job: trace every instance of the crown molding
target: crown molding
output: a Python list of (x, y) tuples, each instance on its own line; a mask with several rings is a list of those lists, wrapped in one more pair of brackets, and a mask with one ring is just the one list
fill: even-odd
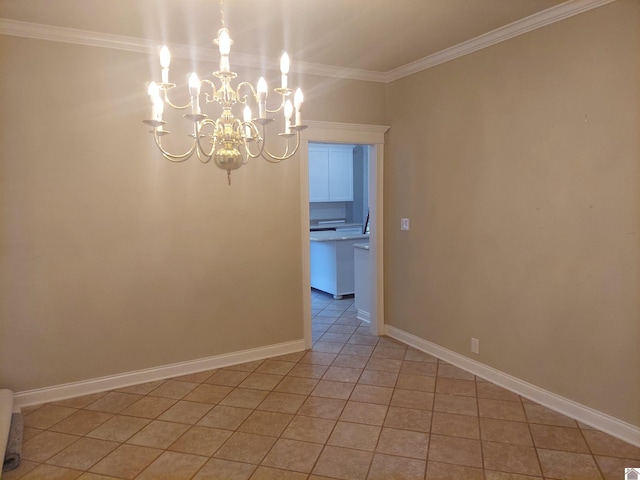
[[(611, 3), (616, 0), (570, 0), (568, 1), (438, 52), (387, 72), (382, 72), (301, 62), (295, 62), (292, 66), (292, 71), (303, 74), (384, 83), (389, 83), (515, 37), (604, 5)], [(154, 55), (159, 51), (160, 45), (155, 42), (138, 38), (32, 23), (0, 18), (0, 34), (29, 38), (121, 50)], [(210, 61), (217, 58), (217, 50), (213, 48), (195, 47), (182, 44), (169, 44), (173, 56), (178, 58), (193, 59), (200, 61)], [(233, 53), (233, 63), (240, 66), (262, 69), (278, 70), (279, 59), (261, 57), (249, 54)]]
[(384, 75), (384, 82), (388, 83), (436, 66), (474, 52), (529, 32), (613, 2), (614, 0), (571, 0), (537, 13), (474, 38), (387, 72)]

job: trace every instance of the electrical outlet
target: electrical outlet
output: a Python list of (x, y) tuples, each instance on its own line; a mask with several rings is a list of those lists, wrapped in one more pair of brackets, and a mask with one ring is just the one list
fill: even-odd
[(479, 340), (475, 338), (471, 338), (471, 349), (472, 353), (477, 354), (479, 354)]
[(406, 231), (407, 231), (410, 229), (409, 218), (401, 218), (401, 230)]

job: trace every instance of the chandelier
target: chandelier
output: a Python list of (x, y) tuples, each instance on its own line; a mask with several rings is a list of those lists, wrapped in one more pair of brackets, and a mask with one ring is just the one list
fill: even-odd
[[(289, 57), (285, 51), (280, 58), (281, 86), (273, 90), (280, 99), (277, 107), (272, 110), (267, 108), (267, 84), (263, 76), (258, 80), (256, 89), (250, 82), (240, 82), (234, 90), (230, 82), (238, 76), (230, 68), (229, 54), (233, 42), (224, 21), (223, 4), (220, 0), (221, 27), (213, 43), (218, 45), (220, 54), (219, 70), (212, 73), (219, 82), (219, 86), (207, 79), (202, 80), (193, 72), (189, 78), (189, 103), (177, 106), (169, 98), (169, 92), (177, 86), (169, 81), (170, 52), (165, 44), (160, 50), (161, 83), (151, 82), (147, 90), (151, 101), (151, 119), (142, 121), (151, 127), (156, 146), (167, 160), (174, 162), (183, 162), (195, 154), (202, 163), (207, 163), (212, 159), (219, 168), (227, 171), (228, 183), (231, 184), (231, 172), (246, 164), (250, 158), (262, 157), (269, 162), (276, 163), (291, 157), (297, 152), (300, 144), (300, 132), (307, 127), (301, 124), (301, 111), (303, 95), (300, 89), (294, 90), (288, 87)], [(163, 120), (165, 104), (176, 110), (191, 110), (183, 115), (192, 125), (190, 146), (183, 153), (173, 154), (162, 146), (162, 137), (171, 133), (163, 128), (167, 122)], [(281, 139), (281, 156), (267, 150), (265, 127), (275, 119), (266, 115), (282, 112), (284, 116), (284, 131), (278, 134)], [(204, 105), (216, 104), (219, 115), (214, 119), (201, 111), (201, 94), (204, 90)], [(232, 113), (234, 109), (242, 109), (242, 121)], [(257, 117), (253, 116), (250, 104), (257, 106)]]

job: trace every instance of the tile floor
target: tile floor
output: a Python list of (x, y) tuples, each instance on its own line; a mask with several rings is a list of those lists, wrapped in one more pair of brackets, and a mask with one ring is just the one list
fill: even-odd
[(311, 480), (331, 479), (354, 480), (429, 479), (503, 480), (564, 479), (623, 479), (624, 467), (640, 467), (640, 449), (585, 426), (389, 338), (369, 336), (368, 327), (355, 318), (353, 299), (337, 300), (319, 292), (313, 292), (313, 350), (25, 409), (24, 461), (20, 468), (3, 476), (5, 480), (57, 479), (106, 480), (114, 479)]

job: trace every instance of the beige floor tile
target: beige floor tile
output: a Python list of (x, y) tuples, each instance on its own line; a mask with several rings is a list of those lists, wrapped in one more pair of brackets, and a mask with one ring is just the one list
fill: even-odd
[(24, 426), (23, 431), (23, 443), (26, 442), (36, 436), (43, 432), (43, 430)]
[(296, 415), (291, 421), (281, 436), (285, 438), (309, 442), (320, 443), (325, 444), (337, 422), (333, 420)]
[(236, 387), (250, 375), (251, 371), (242, 371), (225, 369), (221, 369), (211, 376), (205, 383), (210, 384), (224, 386)]
[(347, 382), (356, 383), (363, 369), (358, 368), (340, 367), (334, 366), (330, 366), (323, 376), (323, 380), (335, 381), (342, 382)]
[(89, 437), (113, 441), (122, 442), (127, 440), (151, 422), (152, 420), (126, 416), (118, 415), (113, 417), (86, 435)]
[(487, 382), (476, 382), (477, 390), (477, 396), (480, 398), (487, 398), (496, 400), (500, 400), (516, 402), (520, 402), (520, 397), (516, 394), (494, 384)]
[(249, 480), (307, 480), (307, 474), (299, 472), (282, 470), (271, 467), (259, 466)]
[(162, 452), (162, 450), (152, 448), (123, 444), (91, 468), (90, 471), (95, 473), (127, 479), (132, 479), (153, 462)]
[(191, 374), (184, 375), (172, 378), (174, 380), (186, 382), (190, 382), (200, 384), (204, 382), (219, 370), (215, 369), (213, 370), (208, 370)]
[(443, 377), (459, 379), (468, 380), (473, 380), (475, 379), (474, 375), (466, 371), (452, 365), (446, 364), (439, 362), (438, 371), (438, 377)]
[[(328, 353), (339, 353), (345, 345), (342, 343), (338, 343), (322, 341), (316, 341), (313, 345), (313, 350), (317, 352)], [(327, 326), (325, 325), (322, 329), (318, 329), (314, 328), (313, 331), (315, 333), (325, 333)]]
[(261, 390), (265, 390), (269, 391), (273, 390), (284, 377), (283, 375), (279, 375), (259, 373), (257, 371), (250, 374), (238, 387), (243, 388)]
[(194, 480), (248, 480), (256, 469), (256, 465), (212, 458), (200, 469), (193, 479)]
[(479, 398), (478, 403), (479, 413), (480, 417), (492, 418), (505, 420), (518, 421), (526, 421), (523, 407), (520, 402), (513, 402), (498, 400)]
[(392, 455), (397, 455), (426, 460), (429, 441), (429, 435), (425, 433), (413, 431), (388, 428), (384, 427), (381, 433), (376, 450), (377, 452)]
[(409, 347), (405, 353), (404, 360), (420, 362), (437, 363), (437, 358), (413, 348)]
[(347, 403), (340, 418), (341, 421), (381, 426), (384, 422), (387, 413), (388, 407), (385, 405), (357, 402), (349, 400)]
[(257, 361), (246, 362), (241, 364), (228, 366), (224, 369), (231, 370), (251, 372), (258, 368), (263, 362), (263, 360), (255, 360)]
[(263, 410), (282, 413), (295, 414), (299, 409), (307, 398), (305, 395), (301, 395), (289, 393), (277, 392), (271, 392), (258, 407), (259, 410)]
[(438, 412), (434, 412), (433, 415), (431, 433), (442, 435), (478, 439), (480, 438), (480, 434), (478, 417)]
[(164, 452), (148, 467), (135, 479), (140, 480), (188, 480), (203, 466), (208, 459), (205, 457), (173, 452)]
[(576, 427), (578, 422), (566, 416), (556, 412), (541, 405), (526, 402), (523, 404), (528, 422), (532, 423), (570, 427)]
[(330, 446), (326, 446), (322, 452), (313, 470), (313, 474), (344, 480), (365, 480), (373, 455), (371, 452), (362, 451)]
[(201, 384), (184, 397), (183, 400), (197, 402), (212, 404), (217, 404), (233, 390), (233, 387), (227, 386), (207, 384)]
[(447, 463), (453, 463), (458, 465), (482, 468), (483, 464), (482, 453), (480, 442), (477, 440), (437, 435), (431, 435), (430, 440), (429, 457), (429, 461)]
[(397, 379), (399, 375), (397, 372), (392, 372), (377, 370), (369, 370), (365, 369), (362, 373), (357, 383), (363, 384), (387, 387), (393, 387), (396, 385)]
[(391, 406), (388, 410), (384, 423), (385, 427), (416, 431), (429, 433), (432, 419), (432, 412), (424, 410), (410, 409), (402, 407), (397, 407)]
[(87, 406), (85, 409), (90, 410), (117, 414), (143, 397), (141, 395), (116, 392), (110, 392)]
[(431, 376), (407, 374), (405, 373), (400, 373), (397, 379), (396, 388), (408, 390), (414, 390), (430, 392), (434, 392), (435, 390), (436, 378)]
[(423, 480), (425, 474), (426, 462), (422, 460), (407, 458), (376, 453), (373, 458), (367, 480), (387, 480), (391, 479), (398, 480)]
[(307, 363), (299, 363), (289, 372), (288, 376), (315, 379), (320, 379), (324, 374), (328, 368), (328, 365), (323, 365)]
[(309, 397), (304, 403), (298, 412), (301, 415), (337, 420), (340, 416), (344, 407), (346, 404), (346, 400), (333, 398)]
[(414, 361), (404, 360), (400, 369), (400, 373), (404, 374), (415, 375), (431, 376), (435, 377), (437, 372), (438, 364), (437, 363)]
[(357, 328), (356, 326), (340, 324), (337, 320), (336, 323), (329, 328), (328, 331), (330, 333), (351, 334), (355, 333), (355, 332)]
[(155, 420), (140, 431), (128, 440), (127, 443), (135, 445), (156, 448), (161, 448), (165, 449), (181, 436), (190, 427), (187, 425)]
[(388, 347), (378, 343), (373, 352), (371, 357), (378, 358), (383, 358), (399, 360), (403, 360), (405, 355), (405, 350), (397, 348)]
[(214, 455), (215, 458), (255, 464), (259, 464), (263, 459), (276, 441), (275, 437), (264, 436), (240, 432), (235, 432), (227, 441)]
[(562, 427), (532, 424), (530, 428), (534, 443), (537, 448), (568, 451), (582, 453), (590, 453), (581, 431), (577, 428)]
[(293, 415), (276, 412), (256, 410), (248, 417), (238, 429), (238, 431), (255, 434), (273, 436), (280, 436), (293, 417)]
[(211, 404), (187, 401), (181, 400), (176, 403), (157, 418), (161, 420), (179, 423), (191, 424), (192, 425), (196, 423), (207, 413), (214, 407)]
[(371, 385), (359, 384), (355, 386), (350, 398), (350, 399), (354, 401), (384, 405), (389, 405), (392, 396), (394, 392), (393, 388)]
[(21, 460), (20, 465), (15, 469), (10, 471), (6, 471), (2, 473), (2, 478), (5, 480), (17, 480), (25, 476), (26, 474), (40, 465), (39, 463), (26, 460)]
[[(395, 339), (388, 336), (380, 336), (379, 339), (378, 345), (381, 346), (401, 349), (405, 351), (408, 349), (407, 345)], [(367, 332), (371, 328), (367, 325), (363, 327)]]
[(487, 418), (480, 418), (480, 427), (482, 440), (487, 441), (527, 446), (533, 446), (533, 442), (531, 437), (529, 425), (527, 423)]
[(287, 376), (275, 387), (274, 392), (280, 392), (304, 395), (309, 395), (313, 390), (319, 381), (312, 378), (307, 378)]
[(77, 435), (85, 435), (93, 430), (111, 418), (113, 415), (108, 413), (80, 410), (54, 425), (50, 430), (55, 432), (66, 433)]
[(78, 440), (80, 437), (72, 435), (46, 431), (44, 431), (23, 444), (22, 459), (38, 462), (43, 462)]
[(584, 479), (597, 480), (602, 478), (593, 457), (588, 454), (541, 449), (537, 449), (544, 476), (555, 479), (562, 480)]
[(357, 424), (339, 421), (335, 426), (327, 443), (329, 445), (354, 449), (361, 450), (373, 451), (376, 447), (380, 433), (381, 427), (371, 425)]
[(359, 345), (347, 343), (349, 344), (345, 345), (341, 351), (341, 354), (348, 355), (369, 357), (372, 353), (375, 347), (367, 345)]
[(333, 353), (329, 353), (309, 351), (305, 355), (300, 361), (300, 363), (305, 364), (310, 364), (330, 366), (337, 356), (337, 354)]
[(193, 426), (169, 447), (168, 450), (197, 455), (212, 456), (215, 452), (231, 435), (231, 431), (205, 427), (197, 426)]
[(355, 386), (355, 383), (336, 382), (325, 380), (320, 380), (312, 392), (311, 396), (341, 399), (345, 400), (349, 398)]
[(181, 399), (198, 386), (198, 383), (169, 380), (164, 383), (149, 393), (148, 395), (158, 397), (173, 399), (177, 400)]
[(153, 381), (121, 388), (117, 389), (118, 392), (136, 394), (142, 395), (146, 395), (163, 384), (166, 380), (161, 380), (157, 381)]
[(455, 480), (459, 479), (470, 480), (485, 480), (482, 468), (477, 468), (466, 466), (447, 463), (434, 462), (430, 460), (427, 465), (426, 480)]
[(314, 465), (322, 450), (323, 446), (318, 444), (305, 442), (289, 439), (279, 439), (272, 448), (262, 462), (262, 465), (288, 470), (307, 473), (311, 472)]
[(242, 388), (237, 387), (224, 398), (224, 399), (219, 402), (219, 405), (224, 405), (237, 407), (254, 409), (265, 399), (268, 394), (268, 391)]
[(229, 430), (236, 430), (253, 411), (251, 409), (229, 406), (217, 405), (206, 415), (198, 422), (198, 425)]
[(476, 382), (472, 380), (465, 380), (453, 378), (442, 377), (438, 377), (435, 391), (438, 393), (454, 395), (468, 396), (475, 397), (476, 395)]
[(62, 467), (79, 470), (87, 470), (119, 446), (119, 443), (104, 440), (88, 438), (81, 438), (48, 460), (46, 463)]
[(24, 426), (34, 428), (45, 430), (56, 424), (66, 418), (77, 412), (78, 409), (48, 404), (39, 408), (33, 412), (23, 417)]
[(121, 413), (123, 415), (133, 416), (142, 418), (155, 419), (174, 404), (176, 403), (176, 399), (172, 399), (150, 396), (144, 396), (133, 404), (124, 409)]
[(296, 362), (291, 362), (278, 360), (268, 359), (263, 362), (255, 371), (257, 373), (261, 373), (281, 375), (286, 375), (295, 366)]
[(640, 465), (640, 448), (634, 446), (602, 432), (595, 430), (583, 430), (584, 436), (593, 454), (598, 455), (623, 457), (633, 459)]
[(332, 364), (332, 366), (338, 367), (363, 369), (368, 361), (368, 358), (364, 356), (352, 355), (341, 353), (336, 358)]
[(433, 410), (446, 413), (450, 413), (474, 416), (478, 416), (478, 408), (477, 399), (473, 397), (460, 396), (436, 393), (435, 397)]
[(341, 343), (344, 345), (350, 338), (351, 334), (330, 333), (326, 333), (320, 337), (320, 341), (328, 342)]
[(429, 410), (433, 409), (434, 393), (418, 391), (398, 389), (396, 388), (393, 393), (393, 396), (391, 400), (391, 406), (416, 409)]
[(110, 476), (100, 474), (85, 472), (79, 478), (78, 476), (78, 480), (121, 480), (117, 478)]
[(501, 443), (483, 442), (483, 451), (484, 465), (486, 469), (518, 474), (536, 476), (540, 476), (541, 473), (535, 449), (532, 447)]
[(56, 466), (43, 464), (30, 471), (20, 480), (73, 480), (78, 478), (83, 473), (80, 471), (74, 470)]
[(281, 355), (276, 357), (273, 357), (272, 360), (277, 360), (282, 361), (293, 362), (295, 363), (300, 361), (304, 356), (307, 352), (309, 350), (305, 350), (303, 351), (295, 352), (288, 354)]
[(485, 470), (485, 480), (543, 480), (543, 477), (525, 475), (503, 472), (489, 470)]
[(402, 360), (394, 359), (390, 359), (371, 357), (367, 363), (365, 368), (369, 370), (375, 370), (392, 372), (399, 373), (402, 365)]
[(631, 468), (628, 466), (637, 464), (637, 460), (632, 459), (601, 456), (596, 455), (595, 458), (596, 462), (604, 476), (605, 480), (621, 480), (621, 472), (625, 472), (625, 468)]

